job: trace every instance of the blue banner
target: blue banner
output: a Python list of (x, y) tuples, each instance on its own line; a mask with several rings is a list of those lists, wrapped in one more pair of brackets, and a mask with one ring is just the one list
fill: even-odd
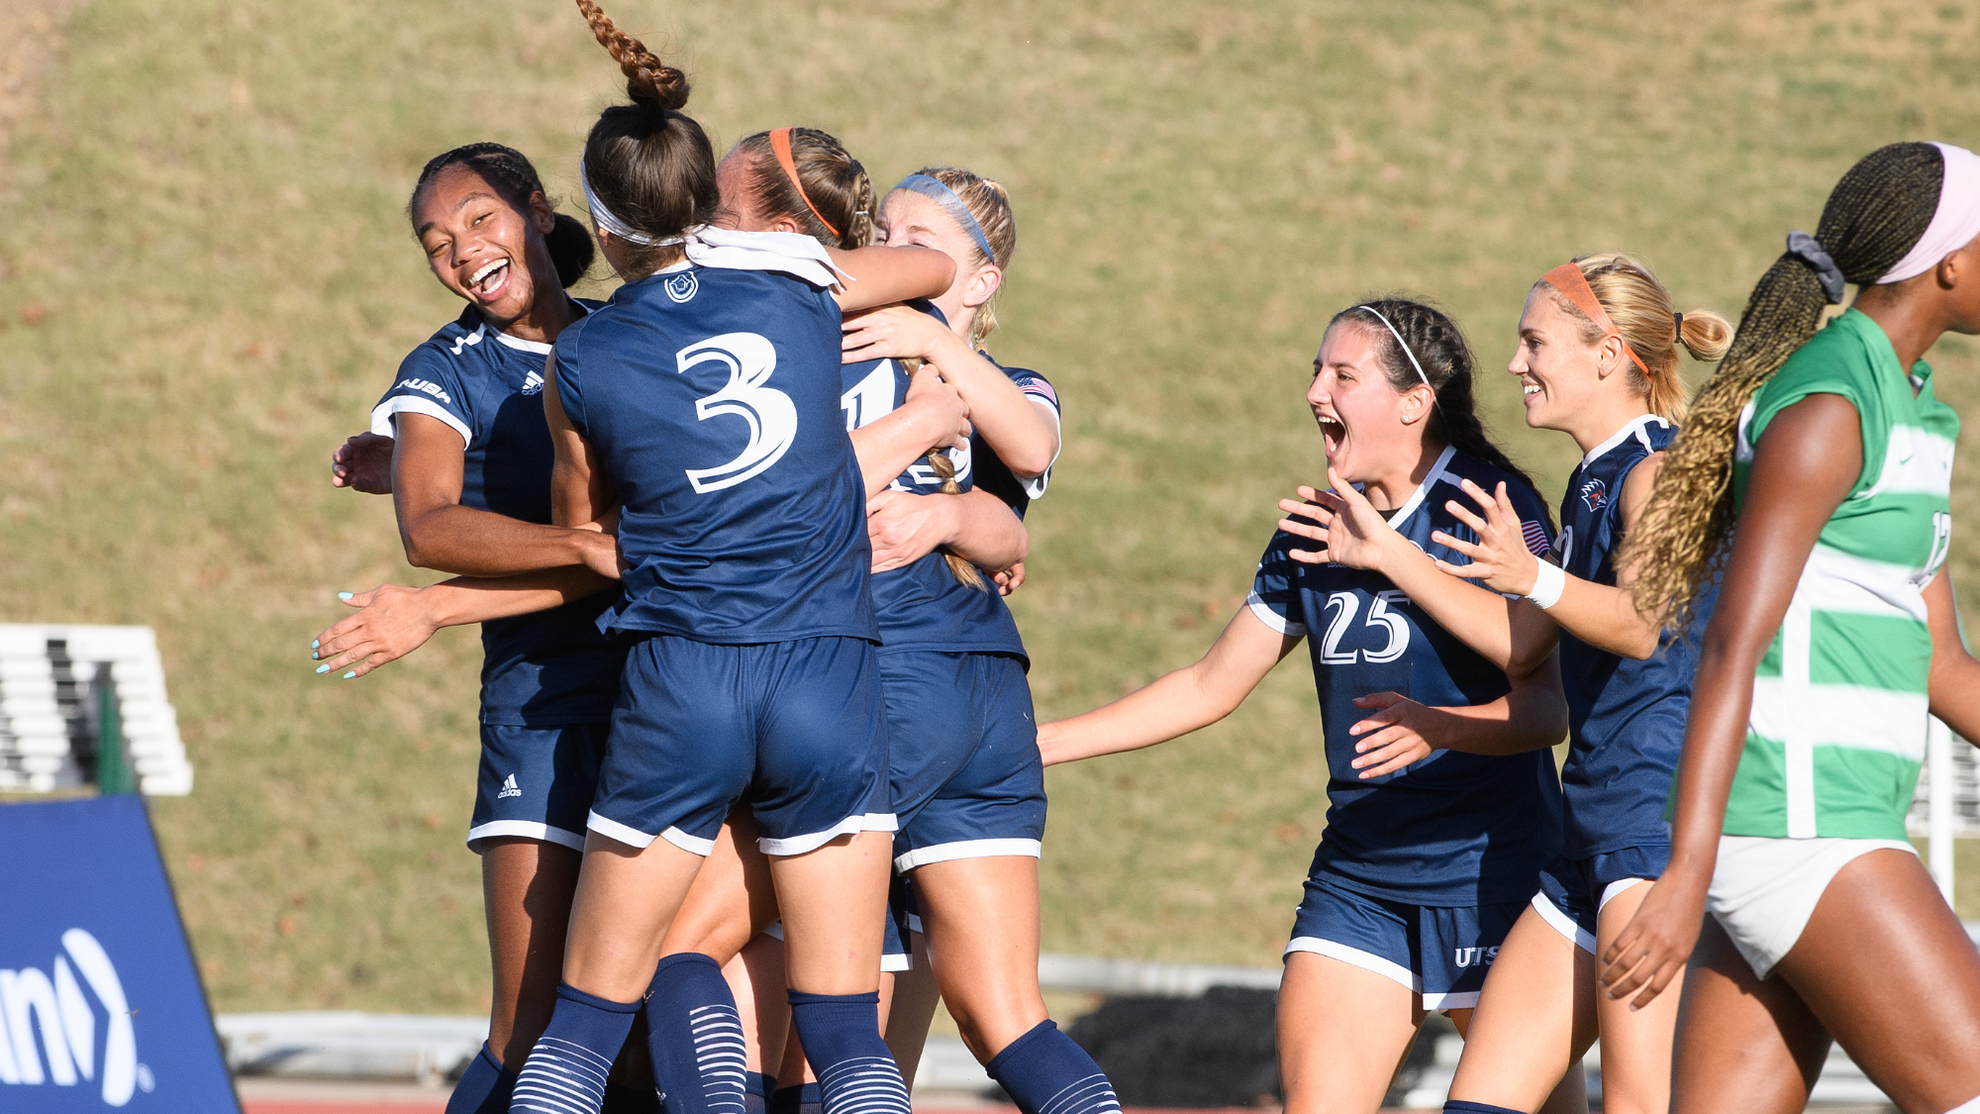
[(0, 1109), (12, 1114), (106, 1114), (117, 1109), (138, 1114), (239, 1114), (239, 1107), (141, 797), (114, 796), (85, 800), (0, 805), (0, 1014)]

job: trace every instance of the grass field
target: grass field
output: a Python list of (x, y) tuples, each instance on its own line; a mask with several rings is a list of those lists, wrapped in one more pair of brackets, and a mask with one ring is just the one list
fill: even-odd
[[(1017, 598), (1042, 717), (1079, 712), (1194, 658), (1239, 603), (1283, 492), (1320, 474), (1318, 443), (1300, 397), (1323, 321), (1357, 294), (1402, 288), (1434, 295), (1467, 326), (1488, 371), (1481, 392), (1502, 436), (1555, 497), (1576, 454), (1563, 436), (1525, 431), (1503, 363), (1527, 283), (1572, 253), (1635, 250), (1660, 271), (1682, 304), (1734, 313), (1789, 229), (1812, 227), (1829, 184), (1865, 150), (1904, 137), (1980, 144), (1980, 3), (1903, 0), (1745, 4), (1099, 2), (617, 3), (624, 25), (677, 52), (698, 81), (692, 110), (722, 144), (761, 127), (807, 122), (838, 133), (884, 184), (926, 162), (961, 162), (1002, 179), (1015, 194), (1022, 238), (993, 351), (1051, 374), (1067, 404), (1067, 445), (1050, 495), (1034, 509), (1031, 581)], [(361, 422), (401, 356), (458, 309), (428, 275), (402, 218), (406, 192), (425, 158), (459, 142), (492, 138), (523, 148), (568, 198), (583, 130), (616, 91), (613, 70), (565, 0), (429, 4), (93, 0), (68, 16), (62, 54), (0, 159), (0, 430), (0, 619), (154, 624), (200, 784), (192, 797), (153, 810), (217, 1008), (481, 1009), (486, 983), (476, 863), (462, 848), (474, 767), (476, 637), (456, 631), (380, 674), (352, 684), (313, 677), (306, 646), (338, 609), (333, 593), (407, 578), (386, 502), (330, 489), (326, 453)], [(1317, 720), (1303, 652), (1224, 725), (1159, 750), (1052, 773), (1045, 943), (1052, 950), (1269, 964), (1282, 941), (1325, 806)], [(1944, 398), (1980, 414), (1980, 343), (1949, 337), (1936, 352)], [(1956, 539), (1953, 570), (1980, 603), (1980, 545)], [(1971, 452), (1961, 462), (1955, 514), (1980, 517)], [(1980, 916), (1980, 853), (1967, 861), (1961, 911)]]

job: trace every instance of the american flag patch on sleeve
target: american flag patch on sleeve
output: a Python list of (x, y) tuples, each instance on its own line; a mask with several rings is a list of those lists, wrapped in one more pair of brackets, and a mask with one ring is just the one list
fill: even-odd
[(1028, 376), (1018, 382), (1021, 392), (1028, 394), (1035, 395), (1047, 401), (1056, 409), (1060, 404), (1055, 392), (1049, 383), (1043, 379), (1035, 376)]
[(1521, 526), (1523, 539), (1530, 551), (1537, 557), (1543, 557), (1550, 551), (1551, 546), (1544, 527), (1539, 521), (1522, 521)]

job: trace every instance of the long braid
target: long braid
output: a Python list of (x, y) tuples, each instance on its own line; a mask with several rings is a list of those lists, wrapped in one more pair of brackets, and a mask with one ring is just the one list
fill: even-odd
[(607, 50), (626, 78), (626, 93), (633, 103), (605, 108), (589, 133), (582, 158), (583, 172), (596, 198), (620, 220), (655, 243), (644, 245), (625, 242), (623, 274), (642, 277), (685, 256), (679, 242), (669, 243), (693, 226), (710, 223), (720, 209), (713, 151), (701, 126), (682, 111), (692, 90), (685, 74), (662, 61), (639, 40), (619, 30), (593, 0), (574, 0), (598, 42)]
[[(1530, 477), (1489, 438), (1476, 411), (1473, 384), (1475, 358), (1459, 327), (1445, 314), (1422, 300), (1395, 295), (1366, 300), (1335, 315), (1328, 328), (1342, 322), (1361, 329), (1377, 346), (1389, 386), (1400, 393), (1419, 385), (1418, 363), (1435, 394), (1436, 404), (1432, 419), (1443, 438), (1460, 452), (1507, 472), (1530, 490), (1538, 491)], [(1387, 319), (1411, 350), (1403, 353), (1388, 329), (1366, 310), (1372, 309)]]
[[(925, 460), (940, 481), (940, 491), (945, 494), (961, 494), (961, 489), (956, 477), (955, 463), (948, 450), (940, 447), (928, 450)], [(959, 582), (975, 589), (986, 589), (987, 585), (980, 572), (973, 563), (950, 550), (944, 549), (941, 554), (953, 577)], [(921, 373), (926, 367), (925, 361), (918, 357), (901, 358), (898, 362), (910, 378)]]
[[(1686, 425), (1671, 446), (1642, 519), (1625, 543), (1622, 560), (1642, 569), (1632, 587), (1637, 606), (1647, 614), (1662, 614), (1668, 628), (1683, 629), (1701, 588), (1716, 576), (1734, 520), (1731, 480), (1737, 427), (1745, 404), (1814, 333), (1830, 300), (1813, 270), (1796, 256), (1784, 253), (1755, 285), (1724, 361), (1693, 402)], [(1872, 284), (1916, 244), (1934, 216), (1943, 176), (1943, 155), (1929, 143), (1902, 143), (1885, 146), (1863, 158), (1842, 177), (1826, 202), (1816, 236), (1848, 283)]]
[(627, 95), (637, 103), (677, 111), (686, 106), (691, 89), (685, 73), (665, 64), (640, 41), (620, 30), (593, 0), (574, 0), (589, 25), (596, 39), (608, 52), (627, 78)]

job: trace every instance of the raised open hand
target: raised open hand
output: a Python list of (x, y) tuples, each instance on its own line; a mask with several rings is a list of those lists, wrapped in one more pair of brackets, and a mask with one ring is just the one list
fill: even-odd
[(1432, 533), (1432, 540), (1467, 556), (1471, 563), (1459, 566), (1439, 559), (1435, 563), (1441, 571), (1464, 578), (1481, 580), (1491, 590), (1520, 597), (1534, 590), (1539, 561), (1527, 539), (1520, 517), (1509, 501), (1505, 482), (1498, 483), (1495, 493), (1489, 494), (1469, 480), (1462, 480), (1462, 489), (1477, 503), (1483, 514), (1476, 514), (1456, 500), (1447, 501), (1446, 508), (1477, 535), (1478, 542), (1467, 542), (1440, 531)]
[(1299, 499), (1281, 500), (1278, 507), (1289, 515), (1277, 524), (1283, 531), (1321, 543), (1317, 550), (1290, 550), (1292, 559), (1309, 564), (1337, 563), (1353, 567), (1380, 571), (1394, 544), (1406, 544), (1389, 524), (1385, 515), (1371, 505), (1365, 496), (1346, 482), (1330, 467), (1327, 474), (1331, 490), (1319, 491), (1305, 484), (1297, 488)]

